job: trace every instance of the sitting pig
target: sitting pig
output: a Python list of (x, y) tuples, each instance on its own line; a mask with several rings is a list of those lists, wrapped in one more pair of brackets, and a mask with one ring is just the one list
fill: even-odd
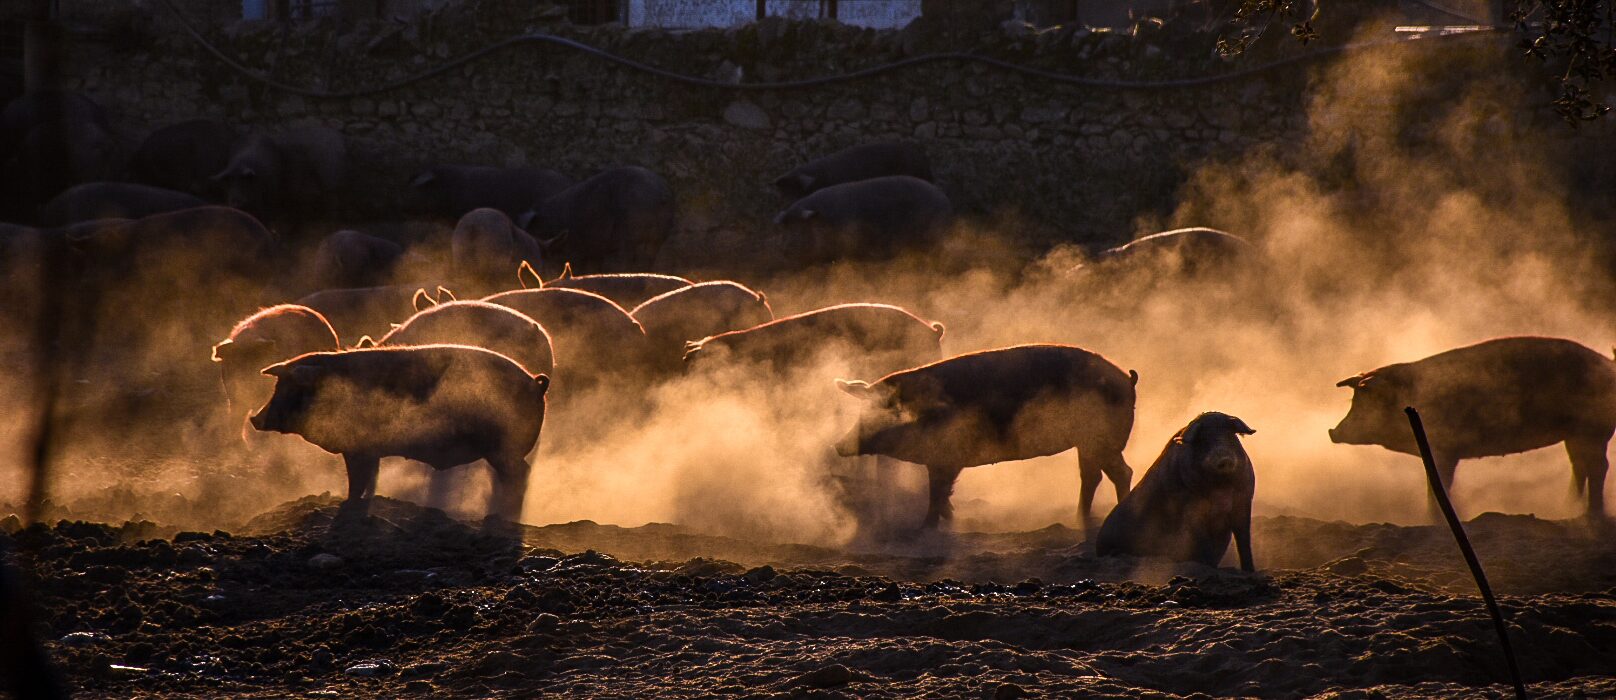
[(1119, 501), (1100, 529), (1095, 551), (1101, 556), (1128, 555), (1165, 557), (1180, 561), (1192, 561), (1215, 567), (1220, 563), (1233, 536), (1243, 571), (1255, 571), (1251, 549), (1250, 520), (1255, 484), (1254, 467), (1237, 436), (1255, 434), (1253, 430), (1237, 417), (1209, 411), (1201, 414), (1174, 435), (1131, 493)]
[(453, 344), (311, 353), (262, 370), (277, 381), (269, 402), (249, 418), (257, 430), (295, 434), (326, 451), (344, 456), (350, 489), (344, 507), (349, 512), (365, 513), (375, 490), (380, 458), (396, 456), (423, 462), (440, 471), (484, 459), (494, 468), (494, 486), (489, 505), (490, 514), (512, 522), (521, 515), (530, 467), (526, 456), (536, 448), (545, 415), (545, 396), (550, 382), (546, 374), (533, 375), (502, 354)]
[(1111, 479), (1120, 500), (1128, 495), (1132, 472), (1121, 455), (1133, 426), (1137, 373), (1123, 371), (1099, 355), (1075, 346), (1026, 345), (966, 354), (888, 375), (875, 382), (837, 380), (842, 390), (869, 403), (854, 428), (835, 447), (841, 456), (880, 455), (927, 466), (931, 499), (922, 527), (929, 529), (952, 516), (950, 498), (955, 480), (963, 468), (1057, 454), (1076, 447), (1080, 470), (1079, 519), (1087, 530), (1093, 496), (1103, 474)]
[(1350, 411), (1329, 434), (1334, 443), (1374, 445), (1411, 455), (1420, 454), (1403, 409), (1412, 406), (1421, 412), (1442, 484), (1450, 489), (1458, 461), (1463, 459), (1514, 454), (1563, 442), (1569, 454), (1575, 491), (1587, 491), (1587, 513), (1602, 516), (1604, 483), (1609, 464), (1605, 453), (1616, 426), (1616, 362), (1570, 340), (1539, 337), (1504, 337), (1444, 352), (1415, 362), (1395, 364), (1365, 372), (1336, 383), (1355, 390)]

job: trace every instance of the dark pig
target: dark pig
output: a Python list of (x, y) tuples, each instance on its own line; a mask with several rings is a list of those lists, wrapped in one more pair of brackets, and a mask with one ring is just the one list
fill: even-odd
[(534, 167), (504, 168), (470, 165), (437, 165), (422, 170), (411, 180), (411, 187), (418, 210), (425, 214), (454, 220), (473, 210), (481, 208), (497, 209), (512, 219), (519, 217), (536, 202), (550, 197), (572, 186), (571, 179), (554, 170)]
[(249, 134), (237, 143), (227, 166), (212, 178), (224, 187), (228, 204), (275, 223), (295, 223), (328, 211), (338, 198), (346, 179), (347, 163), (346, 141), (338, 131), (322, 127), (302, 127), (271, 135), (257, 132)]
[(763, 294), (731, 281), (711, 281), (680, 288), (647, 300), (630, 312), (646, 331), (650, 356), (646, 360), (660, 372), (677, 371), (681, 365), (686, 343), (730, 331), (751, 328), (773, 320), (773, 314)]
[(175, 123), (156, 129), (144, 138), (131, 157), (128, 174), (137, 182), (209, 198), (218, 198), (223, 194), (212, 178), (227, 166), (239, 136), (238, 130), (226, 123), (216, 119), (200, 118)]
[(393, 325), (401, 323), (416, 312), (414, 300), (419, 292), (431, 286), (420, 284), (401, 284), (373, 287), (322, 290), (302, 297), (296, 303), (316, 310), (329, 321), (345, 345), (357, 344), (362, 336), (380, 337), (389, 332)]
[(632, 309), (653, 297), (694, 284), (690, 280), (677, 276), (648, 273), (623, 273), (574, 276), (569, 263), (557, 279), (540, 283), (545, 288), (562, 288), (586, 291), (607, 297), (626, 309)]
[(532, 207), (517, 220), (518, 225), (539, 239), (555, 241), (546, 251), (551, 257), (572, 262), (589, 270), (616, 270), (651, 269), (663, 244), (672, 234), (675, 222), (675, 204), (671, 188), (660, 175), (641, 167), (616, 167), (604, 171), (567, 189), (546, 198), (536, 200)]
[(509, 291), (488, 297), (482, 301), (509, 309), (535, 321), (549, 333), (559, 360), (565, 367), (556, 375), (568, 391), (579, 384), (586, 386), (605, 375), (638, 363), (645, 352), (646, 335), (640, 324), (624, 309), (605, 297), (581, 290), (548, 288)]
[(38, 216), (41, 225), (55, 227), (102, 219), (136, 219), (157, 214), (205, 206), (210, 204), (201, 198), (184, 192), (146, 185), (120, 182), (92, 182), (73, 186), (62, 192), (43, 205)]
[(274, 385), (260, 373), (264, 368), (308, 353), (341, 350), (340, 342), (335, 331), (322, 315), (310, 308), (291, 304), (283, 304), (261, 310), (237, 323), (227, 338), (213, 346), (212, 359), (218, 365), (231, 416), (239, 416), (244, 439), (248, 436), (246, 418), (252, 410), (267, 402)]
[(785, 229), (790, 239), (788, 244), (811, 262), (825, 263), (844, 258), (881, 258), (934, 244), (952, 219), (953, 209), (947, 195), (931, 183), (911, 176), (889, 176), (836, 185), (815, 192), (795, 202), (776, 216), (774, 222)]
[(1215, 412), (1202, 413), (1174, 435), (1131, 493), (1122, 498), (1103, 523), (1095, 547), (1100, 556), (1132, 555), (1165, 557), (1178, 561), (1191, 561), (1215, 567), (1221, 562), (1232, 537), (1235, 541), (1242, 571), (1254, 571), (1250, 530), (1251, 506), (1256, 482), (1253, 466), (1238, 437), (1256, 432), (1238, 418)]
[(1076, 347), (1060, 345), (1025, 345), (961, 355), (886, 376), (874, 382), (837, 380), (843, 391), (868, 402), (855, 427), (835, 447), (841, 456), (878, 455), (927, 466), (931, 500), (922, 528), (935, 528), (940, 520), (951, 518), (950, 496), (960, 471), (970, 467), (1057, 454), (1073, 448), (1078, 450), (1080, 481), (1078, 518), (1087, 532), (1093, 497), (1103, 475), (1110, 479), (1120, 500), (1128, 495), (1132, 472), (1121, 455), (1133, 427), (1137, 373), (1123, 371), (1099, 355)]
[(1442, 484), (1451, 488), (1457, 464), (1462, 459), (1506, 455), (1564, 443), (1570, 459), (1574, 488), (1579, 494), (1586, 490), (1588, 514), (1604, 514), (1603, 487), (1609, 465), (1605, 451), (1616, 427), (1616, 362), (1570, 340), (1544, 337), (1504, 337), (1450, 350), (1414, 362), (1389, 365), (1342, 380), (1337, 386), (1355, 390), (1350, 411), (1329, 434), (1333, 443), (1376, 445), (1413, 456), (1419, 453), (1403, 408), (1412, 406), (1421, 412)]
[(881, 304), (842, 304), (782, 318), (748, 329), (727, 332), (688, 343), (684, 359), (687, 367), (722, 357), (732, 362), (762, 364), (777, 372), (804, 366), (826, 353), (836, 353), (849, 360), (845, 369), (859, 376), (880, 377), (895, 371), (933, 362), (941, 357), (941, 339), (946, 328), (939, 322), (929, 323), (900, 307)]
[(454, 345), (429, 345), (312, 353), (266, 368), (263, 373), (277, 379), (270, 401), (248, 419), (257, 430), (296, 434), (324, 450), (344, 456), (349, 482), (346, 510), (363, 513), (374, 495), (380, 458), (396, 456), (423, 462), (440, 471), (486, 459), (495, 477), (488, 513), (513, 522), (521, 515), (530, 468), (527, 457), (536, 447), (544, 419), (548, 376), (532, 374), (506, 356), (480, 348)]
[(525, 262), (530, 267), (537, 267), (541, 261), (540, 245), (527, 233), (517, 228), (505, 214), (493, 208), (480, 208), (467, 213), (459, 219), (451, 236), (451, 257), (456, 283), (472, 293), (480, 295), (509, 288)]
[(927, 181), (933, 181), (931, 165), (923, 148), (916, 144), (897, 142), (886, 142), (854, 146), (814, 160), (775, 179), (774, 184), (781, 193), (794, 200), (830, 186), (880, 177), (904, 175)]
[(421, 310), (376, 342), (379, 347), (415, 345), (460, 344), (484, 348), (509, 358), (533, 374), (548, 374), (555, 366), (551, 341), (546, 329), (532, 319), (502, 306), (478, 301), (449, 301)]
[(309, 284), (315, 289), (352, 288), (374, 286), (387, 279), (405, 254), (403, 247), (389, 240), (357, 231), (344, 229), (334, 232), (323, 239), (314, 252), (309, 267)]

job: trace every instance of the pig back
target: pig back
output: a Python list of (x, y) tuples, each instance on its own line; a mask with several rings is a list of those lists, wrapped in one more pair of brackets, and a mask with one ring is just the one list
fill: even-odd
[(476, 301), (454, 301), (433, 306), (417, 313), (377, 342), (381, 346), (455, 344), (479, 347), (505, 356), (533, 375), (552, 372), (555, 364), (550, 339), (544, 327), (530, 318), (502, 306)]
[(1541, 337), (1512, 337), (1495, 339), (1451, 350), (1411, 363), (1395, 365), (1372, 372), (1405, 386), (1406, 403), (1419, 409), (1434, 443), (1450, 447), (1460, 457), (1496, 456), (1548, 446), (1575, 435), (1608, 435), (1616, 425), (1616, 362), (1571, 340)]

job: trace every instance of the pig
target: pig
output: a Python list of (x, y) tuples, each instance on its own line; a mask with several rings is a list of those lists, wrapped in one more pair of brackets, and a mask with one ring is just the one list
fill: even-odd
[(1251, 547), (1251, 507), (1255, 485), (1254, 468), (1238, 437), (1256, 432), (1237, 417), (1217, 412), (1202, 413), (1174, 435), (1132, 492), (1123, 496), (1101, 526), (1095, 549), (1100, 556), (1158, 556), (1217, 567), (1234, 538), (1242, 571), (1255, 571)]
[(451, 256), (456, 284), (474, 293), (481, 295), (508, 288), (525, 262), (531, 269), (541, 264), (541, 245), (527, 233), (517, 228), (505, 214), (493, 208), (480, 208), (467, 213), (459, 219), (451, 237)]
[(645, 329), (650, 355), (645, 362), (660, 373), (678, 372), (686, 343), (730, 331), (751, 328), (773, 320), (772, 310), (763, 294), (731, 281), (712, 281), (679, 288), (654, 297), (634, 308), (630, 313)]
[(212, 361), (219, 364), (220, 374), (231, 417), (239, 416), (243, 440), (248, 439), (247, 415), (267, 401), (271, 393), (273, 383), (259, 373), (264, 368), (308, 353), (341, 350), (337, 333), (320, 313), (307, 307), (290, 304), (282, 304), (263, 309), (237, 323), (228, 337), (213, 346)]
[(56, 227), (100, 219), (135, 219), (158, 214), (205, 206), (210, 204), (201, 198), (188, 193), (140, 184), (117, 182), (92, 182), (74, 186), (62, 192), (43, 205), (37, 218), (43, 226)]
[(880, 377), (897, 370), (918, 366), (941, 358), (941, 340), (946, 328), (939, 322), (926, 322), (904, 309), (892, 305), (858, 303), (833, 306), (782, 318), (747, 329), (727, 332), (687, 343), (684, 359), (687, 368), (696, 367), (715, 355), (736, 362), (761, 364), (778, 373), (804, 366), (825, 352), (843, 352), (850, 361), (845, 369), (866, 377)]
[(798, 200), (777, 215), (773, 222), (784, 230), (788, 238), (788, 246), (809, 262), (825, 263), (849, 257), (885, 258), (907, 250), (921, 248), (934, 244), (952, 219), (953, 209), (948, 197), (933, 184), (912, 176), (889, 176), (836, 185), (819, 190)]
[(437, 165), (422, 170), (410, 182), (412, 197), (420, 213), (448, 219), (456, 219), (475, 209), (486, 208), (496, 209), (512, 219), (519, 217), (536, 201), (546, 199), (572, 186), (573, 180), (554, 170), (534, 167), (505, 168), (471, 165)]
[(1197, 227), (1172, 230), (1141, 237), (1124, 245), (1108, 249), (1098, 254), (1095, 260), (1097, 266), (1103, 269), (1129, 269), (1150, 268), (1158, 272), (1192, 276), (1202, 272), (1215, 271), (1250, 260), (1254, 253), (1253, 246), (1241, 237), (1214, 229)]
[(530, 467), (527, 457), (536, 448), (544, 419), (549, 376), (531, 373), (506, 356), (485, 349), (458, 345), (428, 345), (311, 353), (265, 368), (262, 373), (276, 379), (269, 402), (250, 416), (249, 423), (257, 430), (299, 435), (319, 448), (344, 457), (349, 485), (343, 511), (363, 515), (374, 495), (380, 458), (396, 456), (422, 462), (440, 471), (484, 459), (491, 465), (495, 481), (488, 514), (512, 522), (521, 516)]
[(363, 336), (380, 337), (387, 333), (394, 324), (402, 322), (416, 312), (415, 303), (418, 293), (432, 286), (421, 284), (401, 284), (372, 287), (322, 290), (297, 299), (296, 304), (314, 309), (329, 321), (345, 345), (355, 345)]
[(313, 254), (308, 273), (310, 286), (315, 289), (351, 288), (373, 286), (389, 278), (395, 267), (405, 255), (403, 247), (389, 240), (357, 231), (344, 229), (334, 232), (321, 241)]
[(519, 226), (541, 240), (555, 241), (545, 252), (592, 270), (617, 271), (652, 268), (663, 244), (672, 234), (675, 223), (675, 204), (671, 188), (660, 175), (641, 167), (616, 167), (604, 171), (559, 193), (537, 200), (517, 221)]
[(505, 356), (533, 374), (548, 374), (554, 370), (555, 365), (550, 338), (545, 328), (533, 320), (506, 307), (479, 301), (451, 301), (432, 306), (418, 312), (376, 342), (378, 347), (443, 344), (462, 344), (485, 348)]
[(294, 224), (328, 211), (341, 191), (346, 179), (347, 153), (346, 141), (338, 131), (322, 127), (301, 127), (273, 135), (257, 132), (248, 134), (234, 146), (228, 164), (211, 179), (225, 189), (227, 203), (276, 224)]
[(814, 160), (781, 176), (774, 181), (774, 186), (784, 195), (793, 200), (800, 199), (816, 191), (836, 185), (887, 176), (908, 176), (929, 182), (933, 181), (931, 166), (924, 149), (913, 143), (885, 142), (854, 146)]
[(694, 284), (690, 280), (677, 276), (648, 273), (632, 273), (600, 274), (576, 276), (572, 274), (571, 264), (567, 264), (560, 276), (553, 280), (542, 282), (543, 288), (563, 288), (587, 291), (607, 297), (625, 309), (633, 309), (653, 297)]
[(963, 468), (1057, 454), (1073, 448), (1078, 449), (1080, 482), (1078, 518), (1088, 532), (1093, 497), (1103, 475), (1110, 479), (1120, 500), (1128, 495), (1132, 472), (1122, 455), (1133, 426), (1138, 373), (1122, 370), (1098, 354), (1073, 346), (1043, 344), (1016, 346), (961, 355), (886, 375), (877, 381), (837, 380), (840, 389), (867, 403), (855, 426), (835, 446), (840, 456), (879, 455), (926, 466), (931, 499), (921, 528), (931, 529), (952, 516), (950, 499), (955, 481)]
[(130, 177), (136, 182), (212, 199), (219, 199), (224, 194), (211, 177), (227, 167), (239, 135), (237, 129), (219, 119), (199, 118), (179, 122), (156, 129), (144, 138), (131, 156), (128, 169)]
[[(1502, 337), (1454, 349), (1413, 362), (1388, 365), (1341, 380), (1336, 386), (1354, 390), (1350, 412), (1328, 434), (1335, 444), (1378, 445), (1403, 454), (1420, 454), (1403, 408), (1416, 407), (1424, 423), (1441, 483), (1450, 490), (1458, 462), (1464, 459), (1506, 455), (1563, 443), (1570, 458), (1573, 488), (1579, 494), (1586, 492), (1588, 516), (1603, 516), (1608, 443), (1616, 429), (1616, 362), (1570, 340), (1544, 337)], [(1432, 516), (1441, 518), (1433, 503)]]
[(558, 358), (566, 365), (557, 377), (569, 391), (578, 386), (588, 386), (612, 371), (638, 363), (645, 352), (646, 335), (643, 329), (626, 310), (603, 296), (575, 289), (546, 289), (512, 290), (487, 297), (482, 301), (509, 309), (535, 321), (551, 335)]

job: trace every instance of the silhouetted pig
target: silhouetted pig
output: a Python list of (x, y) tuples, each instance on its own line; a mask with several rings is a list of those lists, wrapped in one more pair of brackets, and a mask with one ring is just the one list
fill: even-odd
[(481, 295), (508, 288), (517, 279), (518, 271), (524, 262), (533, 268), (541, 264), (540, 245), (530, 235), (516, 227), (506, 215), (496, 209), (482, 208), (467, 213), (459, 219), (451, 237), (451, 254), (456, 284), (471, 293)]
[(950, 498), (956, 478), (964, 468), (1051, 455), (1077, 448), (1080, 474), (1079, 519), (1087, 531), (1093, 496), (1103, 475), (1111, 479), (1120, 500), (1128, 494), (1132, 471), (1121, 456), (1133, 427), (1137, 373), (1123, 371), (1099, 355), (1076, 347), (1060, 345), (1024, 345), (961, 355), (888, 375), (874, 382), (837, 380), (838, 387), (868, 403), (855, 426), (835, 447), (841, 456), (878, 455), (927, 466), (930, 491), (929, 507), (922, 528), (932, 528), (952, 515)]
[(692, 285), (691, 281), (681, 277), (649, 273), (623, 273), (574, 276), (568, 263), (560, 276), (553, 280), (541, 283), (543, 288), (561, 288), (582, 290), (605, 296), (625, 309), (632, 309), (651, 298), (667, 292)]
[(1457, 463), (1463, 459), (1513, 454), (1564, 442), (1571, 461), (1574, 490), (1586, 490), (1589, 515), (1604, 514), (1603, 489), (1608, 466), (1606, 449), (1616, 427), (1616, 362), (1570, 340), (1539, 337), (1504, 337), (1443, 352), (1414, 362), (1389, 365), (1342, 380), (1337, 385), (1355, 390), (1350, 411), (1329, 434), (1334, 443), (1377, 445), (1413, 456), (1419, 453), (1403, 408), (1412, 406), (1421, 412), (1442, 484), (1451, 487)]
[(315, 289), (354, 288), (374, 285), (387, 279), (405, 253), (403, 247), (389, 240), (357, 231), (344, 229), (334, 232), (323, 239), (313, 253), (309, 266), (309, 285)]
[(212, 178), (225, 187), (228, 204), (275, 223), (299, 222), (327, 212), (339, 197), (346, 178), (347, 164), (346, 141), (339, 132), (324, 127), (301, 127), (276, 134), (252, 133), (237, 142), (227, 166)]
[(645, 359), (654, 369), (664, 372), (677, 371), (681, 365), (686, 343), (733, 330), (745, 330), (773, 320), (772, 310), (763, 294), (731, 281), (711, 281), (680, 288), (652, 298), (632, 310), (631, 314), (646, 331), (650, 356)]
[(128, 173), (136, 182), (216, 199), (223, 193), (212, 178), (227, 167), (239, 135), (235, 128), (219, 120), (200, 118), (175, 123), (156, 129), (144, 138), (131, 157)]
[(773, 222), (785, 228), (789, 238), (788, 245), (812, 262), (827, 262), (850, 257), (880, 258), (935, 243), (952, 218), (952, 206), (947, 196), (933, 184), (911, 176), (889, 176), (836, 185), (817, 191), (798, 200), (776, 216)]
[(136, 219), (157, 214), (207, 206), (208, 202), (199, 197), (183, 192), (140, 184), (117, 182), (92, 182), (73, 186), (62, 192), (43, 205), (38, 216), (41, 225), (54, 227), (101, 219)]
[(933, 180), (930, 162), (923, 148), (916, 144), (888, 142), (854, 146), (814, 160), (775, 179), (774, 184), (781, 193), (794, 200), (830, 186), (881, 177), (905, 175), (927, 181)]
[(663, 244), (672, 233), (675, 221), (675, 204), (671, 188), (660, 175), (641, 167), (616, 167), (604, 171), (552, 196), (536, 200), (532, 207), (517, 220), (518, 225), (539, 239), (555, 241), (545, 251), (556, 259), (570, 261), (588, 270), (616, 270), (651, 269)]
[(481, 208), (497, 209), (512, 219), (519, 217), (536, 202), (550, 197), (572, 186), (571, 179), (554, 170), (534, 167), (505, 168), (471, 165), (437, 165), (424, 169), (410, 182), (417, 211), (444, 218), (456, 219), (473, 210)]
[(778, 373), (805, 365), (825, 353), (838, 353), (849, 361), (845, 368), (858, 376), (877, 377), (937, 360), (941, 355), (941, 339), (945, 330), (941, 322), (928, 323), (902, 308), (881, 304), (843, 304), (782, 318), (748, 329), (727, 332), (689, 343), (684, 358), (687, 368), (715, 356), (735, 362), (764, 364)]
[(272, 393), (273, 383), (260, 373), (263, 368), (312, 352), (341, 350), (337, 335), (325, 318), (313, 309), (291, 304), (283, 304), (264, 309), (240, 321), (232, 330), (229, 337), (213, 346), (212, 361), (218, 364), (231, 416), (238, 416), (245, 440), (247, 434), (246, 417), (257, 407), (262, 406)]
[(296, 434), (324, 450), (344, 456), (349, 485), (346, 509), (363, 513), (374, 495), (380, 458), (396, 456), (423, 462), (440, 471), (485, 459), (493, 469), (494, 485), (488, 511), (510, 522), (521, 516), (530, 467), (526, 457), (537, 445), (545, 415), (546, 375), (534, 375), (507, 357), (485, 349), (456, 345), (377, 348), (308, 354), (262, 370), (277, 380), (269, 402), (249, 418), (257, 430)]
[(503, 306), (477, 301), (449, 301), (421, 310), (376, 342), (378, 346), (460, 344), (484, 348), (510, 358), (533, 374), (547, 374), (554, 370), (555, 364), (551, 341), (546, 329), (532, 319)]
[(1252, 463), (1238, 437), (1256, 432), (1238, 418), (1217, 412), (1202, 413), (1174, 435), (1131, 493), (1120, 500), (1100, 529), (1095, 549), (1100, 556), (1128, 555), (1165, 557), (1179, 561), (1192, 561), (1216, 567), (1222, 559), (1233, 536), (1243, 571), (1254, 571), (1249, 523), (1256, 479)]
[(642, 328), (622, 307), (602, 296), (580, 290), (559, 288), (515, 290), (487, 297), (483, 301), (509, 309), (538, 323), (548, 332), (559, 360), (565, 367), (556, 373), (562, 387), (571, 393), (577, 387), (590, 385), (605, 374), (637, 364), (645, 351), (646, 336)]
[(416, 312), (414, 300), (418, 292), (432, 286), (423, 284), (401, 284), (375, 287), (324, 290), (301, 297), (296, 303), (316, 310), (329, 321), (345, 345), (354, 345), (363, 336), (380, 337), (389, 332), (393, 325), (401, 323)]

